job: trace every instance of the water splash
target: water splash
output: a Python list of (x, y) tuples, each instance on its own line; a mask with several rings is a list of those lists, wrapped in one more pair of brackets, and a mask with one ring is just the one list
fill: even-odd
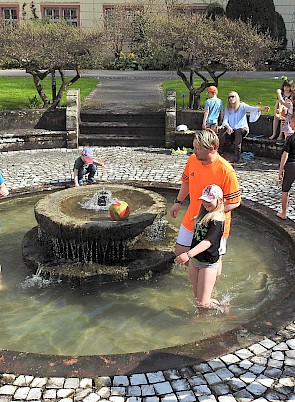
[(32, 288), (36, 288), (41, 289), (47, 288), (52, 285), (53, 281), (53, 280), (50, 276), (48, 280), (42, 276), (42, 266), (40, 263), (37, 268), (36, 273), (31, 276), (27, 276), (18, 286), (20, 289), (25, 290)]
[(115, 198), (114, 199), (110, 190), (103, 189), (98, 193), (97, 191), (93, 196), (93, 197), (89, 199), (83, 200), (83, 202), (79, 202), (79, 205), (84, 209), (99, 211), (103, 210), (107, 211), (112, 203), (117, 200)]

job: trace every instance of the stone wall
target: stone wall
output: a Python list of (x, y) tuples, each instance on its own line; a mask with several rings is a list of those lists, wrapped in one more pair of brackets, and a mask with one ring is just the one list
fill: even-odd
[(37, 128), (35, 129), (56, 130), (66, 130), (66, 107), (62, 108), (58, 108), (53, 111), (45, 111), (41, 109), (13, 110), (8, 110), (0, 111), (0, 130), (5, 130), (24, 129), (22, 128), (30, 129)]

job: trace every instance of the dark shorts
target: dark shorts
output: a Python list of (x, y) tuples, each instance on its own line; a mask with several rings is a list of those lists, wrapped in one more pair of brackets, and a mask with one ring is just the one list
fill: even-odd
[(282, 191), (285, 192), (289, 192), (293, 183), (295, 180), (295, 162), (288, 162), (290, 163), (286, 163), (284, 169), (284, 174), (282, 186)]

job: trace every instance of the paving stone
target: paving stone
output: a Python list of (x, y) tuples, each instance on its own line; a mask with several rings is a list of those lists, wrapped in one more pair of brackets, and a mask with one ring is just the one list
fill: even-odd
[(238, 365), (244, 370), (249, 370), (249, 369), (253, 364), (253, 363), (246, 359), (246, 360), (241, 361)]
[(246, 390), (255, 395), (258, 396), (262, 395), (267, 389), (265, 386), (257, 382), (252, 382), (251, 384), (246, 387)]
[(208, 364), (214, 371), (225, 367), (227, 366), (218, 358), (214, 359), (213, 359), (209, 361), (208, 360)]
[(161, 402), (177, 402), (178, 400), (176, 395), (174, 394), (167, 394), (169, 395), (165, 395), (161, 398)]
[(98, 402), (96, 401), (100, 400), (100, 398), (97, 394), (92, 392), (83, 399), (83, 402)]
[(177, 371), (178, 370), (166, 370), (165, 373), (165, 377), (164, 374), (162, 371), (157, 371), (153, 373), (146, 373), (149, 383), (154, 384), (152, 383), (158, 382), (162, 382), (166, 380), (175, 380), (179, 378), (180, 378), (180, 376)]
[(235, 399), (239, 402), (252, 402), (254, 398), (252, 397), (254, 396), (245, 389), (242, 389), (234, 394)]
[(73, 395), (75, 391), (73, 390), (75, 389), (66, 388), (68, 389), (61, 389), (57, 390), (57, 397), (60, 398), (67, 398)]
[(128, 386), (129, 384), (129, 378), (126, 376), (115, 376), (113, 379), (113, 386), (115, 387), (124, 386)]
[(295, 348), (295, 339), (290, 339), (286, 341), (286, 343), (289, 348), (294, 350)]
[(65, 378), (64, 388), (69, 388), (74, 389), (79, 387), (80, 386), (80, 382), (79, 378), (67, 378), (66, 380)]
[(125, 387), (121, 387), (117, 386), (117, 387), (114, 386), (113, 388), (112, 386), (110, 390), (111, 392), (112, 397), (113, 395), (118, 396), (124, 396), (126, 392), (126, 391)]
[(57, 390), (55, 389), (46, 389), (45, 391), (44, 389), (43, 395), (43, 399), (45, 400), (49, 399), (47, 400), (55, 399), (57, 394)]
[(46, 386), (46, 388), (63, 388), (64, 382), (65, 382), (65, 378), (61, 377), (49, 377)]
[(4, 373), (0, 375), (0, 379), (4, 386), (5, 383), (5, 385), (9, 384), (13, 384), (14, 381), (16, 377), (16, 375), (8, 373)]
[(253, 352), (256, 355), (258, 355), (262, 353), (266, 352), (266, 348), (261, 345), (258, 343), (254, 344), (249, 346), (249, 350)]
[(244, 372), (245, 374), (245, 370), (238, 366), (239, 365), (233, 364), (229, 366), (228, 369), (237, 377), (243, 374)]
[(111, 388), (109, 387), (103, 387), (101, 388), (96, 392), (101, 398), (106, 399), (111, 395)]
[(219, 376), (214, 373), (208, 373), (204, 374), (204, 377), (209, 384), (210, 385), (217, 384), (221, 382), (221, 380)]
[(143, 401), (146, 402), (158, 402), (160, 401), (158, 397), (154, 396), (148, 396), (145, 398), (143, 398)]
[(155, 390), (153, 385), (142, 385), (141, 388), (141, 392), (142, 396), (154, 396), (155, 394)]
[(283, 366), (284, 362), (281, 360), (269, 359), (268, 364), (269, 367), (281, 368)]
[(13, 395), (15, 392), (17, 388), (18, 387), (11, 385), (5, 385), (1, 387), (0, 388), (0, 395)]
[(240, 362), (240, 358), (237, 356), (233, 354), (230, 354), (222, 356), (219, 358), (227, 364), (227, 365), (232, 364), (236, 364), (234, 363)]
[(16, 400), (25, 400), (27, 397), (30, 390), (30, 388), (28, 387), (19, 387), (14, 394), (13, 397)]
[(155, 390), (157, 395), (163, 395), (173, 393), (173, 390), (169, 382), (163, 382), (161, 383), (155, 383), (154, 386)]
[(142, 400), (142, 398), (140, 397), (132, 396), (128, 398), (127, 398), (126, 402), (141, 402)]
[(263, 372), (265, 370), (265, 366), (260, 365), (256, 364), (252, 365), (249, 369), (249, 371), (250, 371), (255, 374), (259, 374)]
[(230, 391), (229, 387), (224, 383), (219, 383), (221, 384), (215, 384), (210, 387), (211, 390), (213, 394), (216, 394), (218, 396), (225, 395), (229, 393)]
[(240, 379), (246, 383), (246, 384), (250, 384), (251, 383), (256, 379), (256, 375), (250, 372), (247, 372), (240, 376)]
[(208, 385), (201, 385), (193, 387), (193, 391), (196, 396), (209, 395), (211, 394), (210, 387), (209, 389)]
[(283, 351), (285, 350), (289, 350), (289, 349), (286, 343), (284, 342), (282, 342), (273, 347), (274, 352), (275, 350), (279, 350)]
[(236, 351), (235, 350), (235, 354), (241, 359), (247, 359), (252, 356), (253, 356), (253, 353), (247, 349), (240, 349)]
[(205, 373), (212, 372), (212, 370), (210, 366), (206, 363), (201, 363), (197, 365), (194, 365), (193, 368), (196, 373)]
[(46, 384), (48, 379), (46, 378), (48, 377), (35, 377), (32, 382), (31, 381), (30, 387), (35, 388), (41, 388), (45, 387)]
[(218, 399), (219, 402), (236, 402), (236, 400), (233, 396), (229, 394), (229, 395), (220, 396)]
[(21, 375), (20, 374), (15, 380), (13, 384), (14, 385), (22, 387), (29, 386), (33, 380), (34, 378), (33, 376)]
[(259, 375), (256, 379), (256, 381), (260, 383), (268, 388), (270, 388), (274, 382), (275, 381), (271, 378), (269, 378), (264, 375)]
[(283, 352), (279, 351), (276, 351), (271, 354), (271, 358), (275, 360), (281, 360), (283, 361), (285, 356)]
[(237, 391), (241, 389), (246, 387), (246, 385), (242, 380), (238, 378), (235, 378), (228, 381), (227, 384), (233, 391)]
[(108, 399), (112, 402), (124, 402), (124, 397), (118, 396), (112, 396)]
[(171, 382), (171, 385), (174, 391), (182, 391), (190, 389), (190, 385), (188, 381), (185, 379), (179, 379), (181, 380), (176, 380)]
[(263, 340), (259, 342), (262, 346), (268, 349), (269, 349), (273, 348), (276, 344), (275, 342), (270, 339), (267, 338), (263, 339)]
[(76, 390), (76, 395), (75, 393), (74, 400), (75, 402), (79, 402), (83, 400), (83, 399), (91, 393), (93, 392), (92, 389), (93, 388), (80, 388)]
[(284, 362), (285, 365), (290, 365), (288, 366), (294, 367), (295, 365), (295, 359), (287, 357), (286, 358)]
[(276, 368), (267, 368), (264, 373), (265, 375), (265, 376), (275, 379), (277, 379), (281, 377), (282, 371)]
[(148, 383), (145, 374), (132, 374), (130, 377), (130, 384), (133, 385), (143, 385)]
[(194, 394), (191, 390), (185, 390), (187, 391), (182, 391), (176, 392), (177, 397), (179, 401), (184, 402), (195, 402), (196, 400), (196, 398)]
[(42, 389), (40, 388), (30, 388), (29, 392), (27, 396), (27, 400), (29, 401), (32, 400), (36, 401), (37, 400), (41, 400), (42, 394)]
[(194, 376), (190, 378), (188, 378), (188, 381), (191, 386), (203, 385), (206, 384), (206, 381), (202, 375), (197, 375), (199, 376)]
[(127, 389), (127, 395), (129, 396), (133, 396), (137, 397), (141, 396), (141, 387), (139, 386), (128, 386)]
[(226, 368), (225, 368), (215, 371), (215, 374), (224, 381), (234, 377), (234, 375), (231, 371)]

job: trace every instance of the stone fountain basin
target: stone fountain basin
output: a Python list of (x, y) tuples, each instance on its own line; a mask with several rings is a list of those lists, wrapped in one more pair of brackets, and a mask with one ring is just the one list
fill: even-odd
[[(158, 219), (166, 214), (166, 201), (164, 197), (152, 191), (125, 185), (102, 185), (100, 184), (63, 190), (57, 193), (50, 194), (39, 201), (35, 207), (35, 216), (41, 230), (54, 237), (65, 240), (77, 239), (77, 233), (83, 238), (91, 238), (106, 244), (111, 239), (121, 240), (132, 239), (142, 233), (145, 228), (151, 225), (156, 218)], [(115, 221), (111, 219), (108, 211), (95, 211), (83, 209), (80, 204), (83, 200), (92, 198), (95, 193), (104, 189), (110, 190), (114, 198), (125, 201), (129, 204), (130, 212), (128, 219), (121, 221)]]

